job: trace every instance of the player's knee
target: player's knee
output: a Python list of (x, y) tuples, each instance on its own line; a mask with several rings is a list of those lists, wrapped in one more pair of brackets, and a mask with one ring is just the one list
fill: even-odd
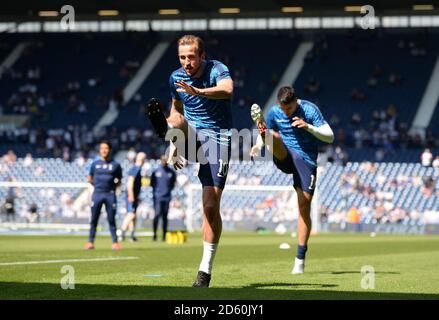
[(206, 216), (206, 218), (210, 221), (218, 218), (219, 214), (219, 208), (217, 205), (213, 204), (208, 204), (203, 206), (204, 213)]
[(299, 211), (302, 212), (309, 212), (311, 206), (311, 202), (310, 200), (303, 197), (298, 200)]
[(107, 214), (107, 218), (109, 219), (107, 219), (110, 224), (114, 224), (115, 222), (115, 213), (110, 213), (112, 214)]
[(172, 113), (167, 119), (168, 124), (174, 128), (184, 129), (185, 124), (185, 120), (184, 116), (178, 113)]

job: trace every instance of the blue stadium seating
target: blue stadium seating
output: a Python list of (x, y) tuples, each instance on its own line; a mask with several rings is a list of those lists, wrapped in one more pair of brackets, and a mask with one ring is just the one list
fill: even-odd
[[(127, 61), (136, 61), (141, 64), (154, 44), (153, 40), (148, 33), (112, 33), (94, 34), (88, 33), (54, 34), (46, 34), (16, 35), (23, 41), (30, 41), (34, 44), (23, 54), (14, 66), (14, 70), (19, 71), (26, 75), (26, 71), (30, 68), (41, 67), (41, 79), (37, 81), (38, 87), (38, 92), (45, 95), (50, 92), (57, 98), (53, 104), (47, 105), (44, 111), (49, 115), (45, 121), (38, 120), (33, 123), (34, 127), (54, 128), (65, 127), (70, 124), (86, 124), (91, 128), (105, 111), (107, 107), (97, 106), (97, 99), (102, 96), (112, 97), (117, 90), (122, 90), (131, 78), (122, 76), (118, 73)], [(78, 81), (82, 87), (78, 95), (83, 98), (88, 108), (88, 113), (84, 114), (76, 113), (66, 113), (67, 98), (61, 94), (69, 81)], [(5, 102), (19, 87), (28, 81), (24, 79), (1, 79), (0, 101)], [(97, 77), (102, 80), (102, 84), (97, 87), (88, 87), (87, 80)], [(114, 59), (114, 64), (107, 64), (107, 59), (111, 55)]]
[[(306, 63), (298, 78), (294, 84), (301, 97), (318, 103), (322, 111), (328, 118), (335, 113), (340, 119), (340, 128), (350, 132), (350, 121), (353, 114), (358, 113), (362, 119), (361, 127), (370, 128), (373, 110), (386, 110), (390, 104), (394, 104), (398, 112), (397, 121), (406, 123), (410, 126), (427, 84), (434, 64), (439, 54), (439, 35), (435, 34), (397, 33), (388, 32), (370, 33), (363, 33), (359, 32), (351, 35), (330, 34), (325, 37), (328, 50), (321, 50), (321, 54)], [(375, 65), (380, 65), (384, 72), (378, 79), (377, 87), (368, 87), (367, 81), (372, 74)], [(319, 92), (314, 94), (304, 92), (304, 88), (312, 76), (320, 81), (321, 88)], [(421, 57), (411, 55), (408, 45), (411, 40), (417, 45), (426, 48), (426, 55)], [(398, 72), (402, 77), (402, 82), (400, 86), (391, 86), (388, 81), (391, 72)], [(350, 96), (351, 91), (355, 88), (366, 94), (367, 99), (360, 101), (353, 101)], [(406, 48), (400, 49), (397, 45), (401, 40), (405, 41)], [(432, 125), (438, 118), (438, 110)]]
[[(421, 214), (426, 210), (439, 210), (439, 196), (434, 194), (428, 198), (422, 194), (423, 178), (430, 176), (436, 179), (434, 183), (436, 192), (439, 188), (438, 171), (431, 167), (424, 167), (417, 163), (375, 163), (376, 170), (372, 172), (366, 171), (359, 162), (349, 162), (345, 167), (329, 163), (321, 168), (317, 185), (319, 203), (333, 213), (339, 210), (345, 211), (354, 206), (358, 208), (365, 206), (373, 207), (378, 200), (369, 198), (360, 192), (350, 191), (343, 185), (343, 176), (347, 174), (356, 174), (361, 185), (372, 187), (375, 196), (379, 193), (391, 193), (391, 197), (388, 201), (409, 211), (415, 209), (419, 210)], [(235, 214), (253, 217), (262, 211), (265, 219), (280, 219), (279, 214), (286, 215), (291, 219), (293, 212), (283, 205), (282, 199), (288, 199), (289, 191), (277, 192), (273, 189), (256, 190), (261, 186), (280, 186), (292, 188), (293, 181), (291, 175), (286, 175), (269, 163), (258, 161), (231, 162), (229, 173), (228, 185), (244, 185), (256, 188), (249, 190), (239, 190), (228, 192), (226, 186), (222, 208), (227, 217), (234, 220)], [(90, 160), (84, 166), (80, 166), (75, 162), (65, 162), (60, 159), (47, 158), (45, 159), (35, 159), (31, 166), (24, 166), (24, 160), (20, 159), (14, 164), (9, 166), (6, 172), (0, 170), (0, 181), (4, 181), (9, 177), (13, 177), (15, 181), (30, 182), (84, 182)], [(60, 212), (60, 198), (63, 193), (70, 195), (71, 199), (75, 199), (83, 189), (61, 187), (63, 188), (21, 188), (24, 197), (17, 199), (18, 210), (35, 202), (42, 208), (54, 208)], [(132, 164), (127, 160), (123, 160), (122, 164), (124, 175), (122, 193), (118, 196), (119, 212), (124, 212), (126, 192), (125, 188), (128, 171)], [(186, 185), (175, 188), (173, 194), (184, 206), (187, 211), (188, 190)], [(187, 166), (178, 175), (185, 175), (188, 179), (188, 183), (199, 184), (194, 166)], [(143, 188), (141, 195), (144, 203), (150, 208), (152, 207), (152, 194), (150, 188)], [(256, 206), (265, 202), (271, 195), (280, 206), (258, 210)], [(200, 214), (201, 192), (195, 192), (192, 201), (193, 209)], [(147, 169), (143, 172), (145, 176), (150, 176), (153, 169), (159, 165), (159, 160), (149, 160)], [(396, 186), (392, 180), (403, 179), (402, 176), (406, 177), (406, 181)], [(3, 187), (0, 190), (0, 198), (4, 199), (7, 189)], [(40, 165), (43, 169), (43, 174), (36, 176), (35, 171)], [(371, 217), (363, 217), (365, 222)]]

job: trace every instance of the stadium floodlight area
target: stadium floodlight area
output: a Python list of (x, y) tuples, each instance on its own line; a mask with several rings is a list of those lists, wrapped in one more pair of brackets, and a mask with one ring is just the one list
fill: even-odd
[[(134, 31), (179, 31), (228, 30), (260, 30), (283, 29), (350, 29), (362, 27), (362, 22), (361, 17), (315, 17), (273, 18), (235, 18), (189, 19), (162, 19), (140, 20), (82, 21), (75, 22), (75, 28), (69, 28), (68, 32), (111, 32)], [(439, 15), (408, 15), (406, 16), (375, 16), (372, 21), (375, 27), (390, 28), (408, 28), (431, 27), (439, 27)], [(62, 28), (61, 23), (52, 21), (42, 22), (33, 21), (19, 23), (17, 22), (0, 22), (0, 32), (20, 33), (45, 32), (66, 32), (66, 30)]]

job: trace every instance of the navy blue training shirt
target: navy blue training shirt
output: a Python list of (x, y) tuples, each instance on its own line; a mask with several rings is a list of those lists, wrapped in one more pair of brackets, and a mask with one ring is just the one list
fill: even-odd
[(228, 145), (231, 136), (232, 116), (231, 108), (232, 104), (232, 99), (210, 99), (206, 97), (190, 95), (182, 92), (177, 92), (178, 87), (174, 84), (178, 81), (183, 81), (197, 88), (206, 88), (215, 87), (220, 80), (231, 78), (228, 68), (222, 62), (215, 60), (206, 60), (202, 62), (205, 64), (203, 75), (199, 78), (191, 78), (182, 67), (176, 70), (171, 74), (169, 81), (172, 99), (182, 101), (184, 108), (184, 115), (190, 125), (194, 128), (207, 130), (207, 134), (213, 138), (217, 143)]
[(113, 160), (106, 161), (102, 159), (98, 159), (93, 162), (90, 168), (89, 175), (93, 177), (94, 192), (113, 192), (116, 188), (117, 182), (122, 180), (122, 169), (119, 163)]
[(320, 140), (306, 130), (292, 126), (293, 121), (292, 119), (297, 116), (302, 119), (307, 123), (317, 127), (319, 127), (327, 123), (318, 107), (310, 101), (298, 99), (299, 108), (289, 118), (278, 105), (272, 106), (267, 115), (266, 123), (268, 128), (280, 133), (282, 139), (285, 145), (293, 150), (303, 157), (303, 159), (313, 166), (317, 166), (318, 147)]
[(154, 199), (159, 200), (171, 200), (171, 192), (175, 185), (176, 179), (176, 175), (175, 171), (168, 167), (159, 166), (153, 173), (151, 179), (151, 186), (153, 189), (153, 195)]

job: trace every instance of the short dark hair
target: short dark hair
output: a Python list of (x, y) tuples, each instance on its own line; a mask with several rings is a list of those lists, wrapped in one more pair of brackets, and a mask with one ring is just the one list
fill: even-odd
[(99, 145), (104, 144), (105, 144), (110, 148), (108, 149), (112, 150), (112, 145), (111, 141), (107, 140), (101, 140), (99, 144)]
[(185, 35), (178, 39), (178, 46), (189, 45), (195, 44), (197, 47), (198, 52), (200, 55), (204, 53), (205, 51), (204, 45), (204, 41), (199, 37), (194, 35)]
[(283, 104), (288, 104), (292, 102), (296, 99), (295, 89), (289, 86), (284, 86), (280, 88), (277, 95), (278, 100)]

